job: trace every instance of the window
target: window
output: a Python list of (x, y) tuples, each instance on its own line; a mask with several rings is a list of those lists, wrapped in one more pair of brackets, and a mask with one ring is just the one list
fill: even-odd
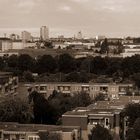
[(105, 118), (105, 126), (109, 126), (109, 118)]
[(46, 86), (40, 86), (40, 90), (42, 91), (46, 90)]
[(30, 136), (29, 135), (28, 140), (40, 140), (39, 136)]
[(112, 91), (115, 91), (115, 88), (113, 86)]

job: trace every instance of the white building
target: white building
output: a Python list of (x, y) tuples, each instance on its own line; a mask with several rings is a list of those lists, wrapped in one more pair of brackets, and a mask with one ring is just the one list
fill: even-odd
[(0, 50), (1, 52), (6, 51), (12, 49), (12, 40), (8, 38), (0, 38)]
[(49, 30), (46, 26), (42, 26), (40, 29), (40, 39), (44, 41), (48, 39), (49, 39)]
[(122, 52), (122, 54), (123, 58), (128, 57), (130, 57), (136, 55), (140, 55), (140, 44), (127, 44), (123, 46), (125, 47), (123, 54)]
[(98, 35), (97, 37), (96, 35), (96, 40), (104, 40), (106, 37), (102, 35)]
[(123, 58), (127, 57), (131, 57), (135, 55), (140, 55), (140, 48), (128, 48), (124, 49), (124, 52), (122, 54)]
[(140, 44), (138, 44), (130, 43), (132, 44), (128, 43), (130, 44), (125, 44), (124, 47), (127, 48), (131, 48), (129, 49), (136, 48), (140, 48)]

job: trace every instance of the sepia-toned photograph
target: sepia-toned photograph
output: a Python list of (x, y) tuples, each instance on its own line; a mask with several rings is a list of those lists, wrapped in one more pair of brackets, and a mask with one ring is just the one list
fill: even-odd
[(0, 140), (140, 140), (140, 0), (0, 0)]

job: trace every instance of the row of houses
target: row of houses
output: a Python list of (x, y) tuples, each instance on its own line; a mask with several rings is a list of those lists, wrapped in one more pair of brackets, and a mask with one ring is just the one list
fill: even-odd
[(130, 83), (125, 84), (121, 83), (120, 84), (112, 83), (47, 83), (43, 82), (45, 83), (26, 83), (25, 86), (28, 90), (28, 88), (32, 88), (42, 94), (46, 97), (49, 97), (53, 92), (55, 89), (58, 92), (69, 94), (73, 94), (81, 92), (85, 92), (89, 93), (90, 97), (93, 98), (98, 94), (101, 93), (108, 95), (108, 97), (113, 98), (117, 98), (121, 95), (126, 95), (128, 91), (133, 91), (133, 84), (128, 84)]
[(80, 127), (76, 126), (58, 126), (48, 125), (26, 124), (10, 123), (4, 122), (0, 122), (0, 140), (40, 140), (40, 137), (43, 137), (44, 139), (48, 139), (45, 137), (49, 136), (50, 140), (52, 138), (60, 140), (81, 140), (81, 134)]
[(124, 97), (119, 97), (119, 99), (114, 99), (110, 101), (99, 101), (86, 107), (79, 107), (67, 112), (62, 115), (62, 125), (58, 126), (37, 124), (22, 124), (14, 123), (0, 122), (0, 140), (39, 140), (43, 136), (44, 139), (47, 139), (47, 136), (52, 136), (52, 138), (54, 138), (58, 140), (88, 140), (89, 136), (90, 134), (91, 136), (91, 130), (98, 124), (105, 128), (109, 130), (109, 131), (113, 137), (113, 140), (117, 140), (126, 139), (128, 128), (128, 117), (126, 116), (122, 116), (122, 111), (128, 103), (140, 103), (140, 96), (130, 96), (132, 97), (122, 96)]
[[(94, 56), (99, 55), (100, 50), (101, 50), (100, 46), (96, 45), (98, 40), (94, 40), (93, 38), (93, 40), (88, 42), (84, 42), (84, 40), (72, 40), (68, 42), (69, 41), (56, 41), (52, 40), (52, 45), (54, 50), (57, 49), (64, 49), (77, 50), (81, 52), (75, 52), (74, 57), (77, 58), (83, 57)], [(124, 40), (120, 38), (108, 38), (108, 40), (109, 46), (108, 44), (109, 53), (116, 57), (120, 57), (124, 58), (126, 57), (130, 57), (136, 54), (140, 54), (140, 44), (132, 42), (132, 40)], [(0, 38), (0, 55), (3, 56), (7, 54), (9, 56), (13, 54), (18, 55), (18, 51), (13, 52), (15, 51), (12, 50), (20, 50), (28, 48), (37, 49), (41, 48), (45, 48), (43, 41), (42, 43), (32, 42), (24, 42), (21, 40), (16, 40), (14, 41), (8, 38)], [(118, 51), (121, 49), (121, 52)], [(121, 45), (121, 46), (118, 45), (122, 44)], [(109, 57), (111, 56), (109, 55), (108, 55)], [(123, 53), (122, 51), (123, 49)], [(103, 56), (102, 54), (101, 56)]]

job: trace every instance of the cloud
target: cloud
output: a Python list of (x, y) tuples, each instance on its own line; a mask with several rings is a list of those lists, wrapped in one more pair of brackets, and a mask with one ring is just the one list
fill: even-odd
[(64, 5), (66, 6), (62, 6), (59, 8), (60, 10), (70, 12), (72, 10), (70, 6)]
[(39, 0), (17, 0), (16, 6), (20, 9), (21, 12), (26, 13), (30, 13), (35, 6), (36, 6), (37, 2), (39, 2)]
[(89, 0), (69, 0), (71, 1), (79, 3), (83, 3), (91, 1)]

